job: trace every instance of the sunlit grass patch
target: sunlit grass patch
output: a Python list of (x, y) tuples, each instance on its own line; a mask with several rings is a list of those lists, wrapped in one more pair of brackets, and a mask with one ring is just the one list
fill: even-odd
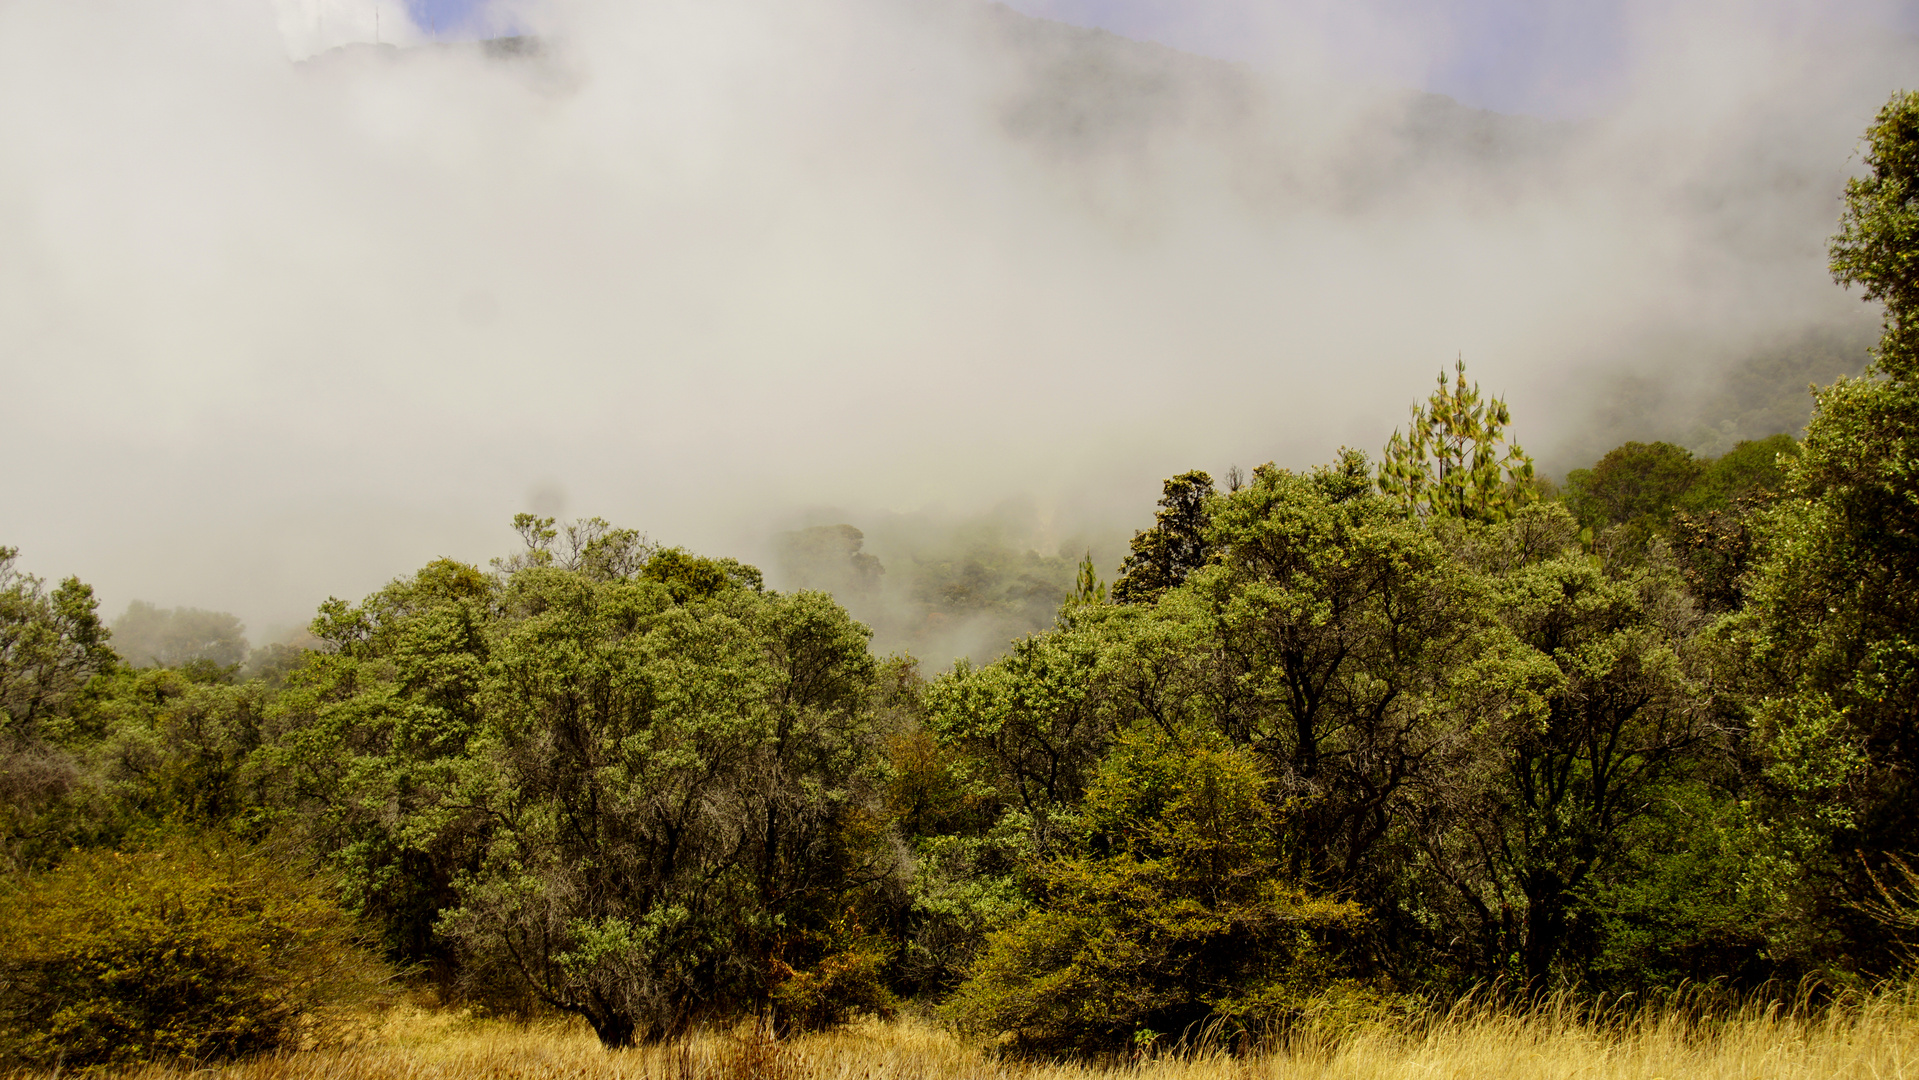
[(732, 1031), (705, 1030), (673, 1043), (606, 1052), (586, 1024), (566, 1018), (519, 1024), (406, 1005), (371, 1018), (348, 1035), (348, 1045), (261, 1058), (214, 1069), (151, 1067), (121, 1074), (151, 1080), (207, 1076), (249, 1080), (484, 1080), (509, 1077), (630, 1078), (641, 1080), (1419, 1080), (1881, 1080), (1919, 1076), (1919, 1003), (1908, 993), (1882, 993), (1828, 1008), (1754, 1006), (1722, 1012), (1667, 1006), (1594, 1012), (1561, 999), (1521, 1011), (1477, 1001), (1402, 1024), (1381, 1024), (1335, 1036), (1298, 1035), (1282, 1044), (1241, 1055), (1218, 1048), (1172, 1050), (1156, 1056), (1102, 1063), (1028, 1060), (1006, 1055), (922, 1018), (862, 1022), (834, 1031), (777, 1042), (755, 1035), (748, 1026)]

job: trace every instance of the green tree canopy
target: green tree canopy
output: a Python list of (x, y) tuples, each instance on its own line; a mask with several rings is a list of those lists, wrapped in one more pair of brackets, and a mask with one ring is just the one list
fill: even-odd
[(1208, 502), (1215, 490), (1209, 474), (1195, 469), (1166, 480), (1153, 527), (1135, 534), (1129, 553), (1111, 590), (1115, 602), (1130, 603), (1149, 601), (1164, 591), (1175, 586), (1209, 561), (1210, 551), (1206, 537)]
[(0, 546), (0, 869), (35, 864), (57, 852), (65, 832), (53, 819), (74, 808), (69, 801), (87, 782), (81, 762), (64, 746), (71, 734), (73, 713), (92, 677), (115, 668), (116, 658), (108, 643), (111, 634), (99, 619), (92, 589), (71, 576), (49, 591), (42, 579), (15, 570), (18, 549)]
[(1862, 158), (1870, 173), (1848, 181), (1839, 232), (1832, 239), (1830, 250), (1832, 275), (1840, 284), (1861, 286), (1864, 301), (1883, 303), (1886, 323), (1876, 362), (1880, 370), (1899, 381), (1919, 377), (1919, 92), (1895, 93), (1866, 132), (1866, 145)]
[(1701, 477), (1704, 470), (1689, 451), (1666, 442), (1643, 443), (1629, 442), (1607, 453), (1591, 469), (1573, 470), (1566, 478), (1566, 501), (1575, 516), (1587, 528), (1597, 529), (1642, 518), (1661, 523), (1671, 518), (1677, 503)]
[(1396, 429), (1384, 452), (1377, 477), (1380, 490), (1420, 516), (1497, 522), (1538, 497), (1532, 461), (1518, 445), (1508, 441), (1506, 430), (1511, 424), (1510, 411), (1502, 398), (1482, 399), (1478, 384), (1467, 385), (1463, 359), (1456, 362), (1452, 385), (1441, 370), (1437, 388), (1424, 405), (1413, 405), (1410, 424), (1404, 435)]
[(301, 830), (344, 874), (348, 898), (382, 927), (393, 956), (463, 969), (469, 990), (493, 988), (585, 1017), (609, 1047), (674, 1036), (693, 1022), (777, 1005), (796, 1024), (843, 1017), (828, 997), (873, 989), (874, 952), (859, 926), (860, 899), (895, 873), (883, 828), (878, 665), (867, 649), (868, 632), (822, 593), (766, 593), (751, 566), (648, 546), (643, 559), (625, 560), (635, 543), (596, 525), (553, 552), (561, 531), (544, 519), (520, 520), (527, 552), (499, 563), (496, 576), (444, 559), (354, 605), (330, 600), (312, 628), (329, 648), (309, 661), (278, 706), (288, 732), (275, 749), (284, 804)]
[(1287, 872), (1286, 833), (1271, 797), (1272, 781), (1256, 756), (1203, 731), (1174, 735), (1149, 727), (1122, 737), (1087, 793), (1071, 850), (1041, 869), (1037, 904), (1021, 921), (994, 937), (952, 1007), (964, 1026), (987, 1033), (1014, 1032), (1028, 1045), (1085, 1052), (1151, 1045), (1160, 1035), (1187, 1036), (1211, 1020), (1254, 1031), (1275, 1025), (1322, 999), (1341, 972), (1330, 940), (1358, 929), (1365, 915), (1356, 905), (1315, 895)]
[(49, 591), (42, 579), (15, 570), (19, 549), (0, 546), (0, 726), (0, 744), (24, 749), (43, 737), (46, 724), (64, 714), (91, 676), (112, 667), (116, 659), (108, 643), (111, 633), (99, 618), (92, 588), (71, 576)]
[(1744, 647), (1753, 722), (1767, 755), (1766, 784), (1783, 835), (1801, 835), (1809, 879), (1823, 885), (1802, 896), (1851, 927), (1858, 954), (1869, 964), (1889, 961), (1883, 927), (1857, 916), (1858, 904), (1874, 896), (1870, 873), (1895, 853), (1910, 853), (1919, 828), (1919, 559), (1919, 353), (1915, 353), (1915, 274), (1919, 264), (1919, 93), (1893, 95), (1866, 134), (1869, 175), (1848, 184), (1844, 216), (1831, 248), (1833, 276), (1885, 305), (1886, 325), (1875, 363), (1864, 378), (1843, 379), (1822, 391), (1800, 455), (1786, 470), (1786, 495), (1765, 523), (1760, 564), (1752, 574), (1748, 615), (1734, 627)]
[(1785, 492), (1788, 465), (1799, 453), (1799, 442), (1791, 434), (1779, 433), (1766, 438), (1739, 442), (1723, 455), (1702, 461), (1699, 479), (1676, 501), (1680, 510), (1695, 514), (1729, 510), (1743, 500), (1769, 500)]

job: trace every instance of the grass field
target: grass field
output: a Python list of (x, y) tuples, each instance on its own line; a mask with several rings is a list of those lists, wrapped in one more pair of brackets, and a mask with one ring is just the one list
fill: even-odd
[(1241, 1056), (1215, 1051), (1177, 1053), (1103, 1066), (1035, 1063), (997, 1055), (924, 1020), (871, 1023), (779, 1043), (731, 1033), (704, 1033), (669, 1046), (606, 1053), (582, 1023), (513, 1024), (403, 1006), (361, 1026), (345, 1045), (217, 1068), (149, 1068), (131, 1074), (153, 1080), (213, 1076), (250, 1080), (489, 1080), (508, 1077), (643, 1078), (650, 1080), (1198, 1080), (1371, 1080), (1379, 1078), (1450, 1080), (1793, 1080), (1818, 1078), (1919, 1079), (1919, 999), (1902, 992), (1865, 998), (1846, 1008), (1818, 1011), (1760, 1007), (1704, 1020), (1680, 1008), (1617, 1013), (1599, 1021), (1555, 1005), (1524, 1012), (1471, 1007), (1408, 1024), (1367, 1029), (1338, 1040), (1296, 1040), (1290, 1045)]

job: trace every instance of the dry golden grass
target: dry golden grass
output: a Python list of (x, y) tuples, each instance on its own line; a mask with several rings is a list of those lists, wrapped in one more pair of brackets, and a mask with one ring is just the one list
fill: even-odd
[(1792, 1080), (1919, 1078), (1919, 1001), (1909, 994), (1881, 994), (1835, 1010), (1756, 1009), (1704, 1019), (1683, 1009), (1652, 1010), (1598, 1021), (1562, 1005), (1520, 1013), (1475, 1005), (1406, 1025), (1366, 1029), (1339, 1040), (1296, 1040), (1291, 1046), (1238, 1057), (1222, 1052), (1177, 1053), (1115, 1066), (1034, 1063), (998, 1056), (925, 1021), (876, 1022), (778, 1044), (734, 1034), (704, 1033), (672, 1046), (605, 1052), (583, 1024), (560, 1021), (528, 1025), (476, 1020), (414, 1008), (396, 1009), (362, 1028), (350, 1045), (210, 1069), (150, 1068), (131, 1074), (145, 1080), (183, 1080), (190, 1075), (250, 1080), (481, 1080), (510, 1077), (627, 1078), (654, 1080), (1379, 1080)]

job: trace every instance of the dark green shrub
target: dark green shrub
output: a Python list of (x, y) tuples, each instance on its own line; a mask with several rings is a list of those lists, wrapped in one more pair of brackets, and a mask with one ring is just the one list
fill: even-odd
[(1608, 453), (1590, 469), (1573, 470), (1567, 477), (1567, 505), (1581, 524), (1597, 533), (1610, 526), (1634, 526), (1638, 544), (1645, 541), (1637, 535), (1669, 520), (1678, 501), (1701, 478), (1705, 468), (1685, 449), (1666, 442), (1643, 443), (1627, 442)]
[(1012, 1033), (1026, 1048), (1098, 1054), (1155, 1045), (1160, 1039), (1255, 1035), (1318, 1017), (1332, 1006), (1349, 1013), (1378, 1004), (1369, 990), (1344, 978), (1336, 941), (1363, 926), (1365, 913), (1352, 903), (1315, 895), (1288, 871), (1281, 817), (1272, 806), (1271, 780), (1254, 754), (1197, 731), (1177, 741), (1153, 730), (1125, 735), (1086, 792), (1075, 852), (1039, 868), (1037, 901), (1019, 922), (993, 936), (949, 1007), (963, 1027), (983, 1034)]
[(158, 1060), (216, 1061), (296, 1046), (326, 1007), (366, 999), (377, 992), (388, 972), (359, 946), (357, 930), (320, 883), (261, 850), (202, 837), (169, 835), (133, 851), (77, 851), (61, 867), (14, 881), (0, 897), (0, 1060), (29, 1065), (119, 1065)]

